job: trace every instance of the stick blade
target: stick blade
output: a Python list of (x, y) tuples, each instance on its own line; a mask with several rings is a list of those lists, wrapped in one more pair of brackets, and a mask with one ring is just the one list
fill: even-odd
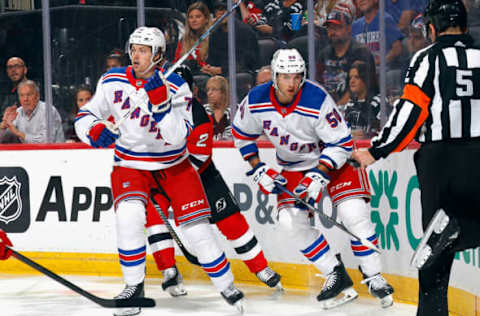
[(100, 300), (95, 303), (97, 303), (102, 306), (108, 308), (118, 308), (139, 307), (143, 307), (147, 308), (151, 307), (155, 307), (156, 305), (155, 301), (153, 299), (144, 297), (139, 297), (141, 298), (121, 299), (100, 299)]
[(379, 248), (367, 239), (365, 238), (361, 238), (360, 241), (363, 245), (376, 252), (380, 254), (381, 254), (381, 252)]

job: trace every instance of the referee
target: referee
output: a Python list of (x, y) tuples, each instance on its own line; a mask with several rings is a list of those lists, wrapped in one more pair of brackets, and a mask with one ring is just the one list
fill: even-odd
[(372, 147), (368, 150), (354, 152), (353, 156), (363, 168), (394, 152), (402, 151), (415, 137), (421, 144), (421, 148), (415, 153), (414, 157), (421, 193), (422, 215), (424, 235), (412, 259), (412, 265), (419, 269), (419, 301), (417, 316), (448, 316), (448, 304), (447, 295), (449, 278), (455, 252), (480, 246), (480, 210), (480, 50), (472, 46), (473, 40), (467, 33), (467, 16), (465, 7), (461, 0), (430, 0), (424, 12), (425, 28), (433, 44), (415, 54), (412, 59), (406, 75), (403, 93), (387, 123), (378, 136), (372, 139)]

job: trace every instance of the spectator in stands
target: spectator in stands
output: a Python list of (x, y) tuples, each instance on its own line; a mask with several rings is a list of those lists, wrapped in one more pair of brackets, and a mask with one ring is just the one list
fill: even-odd
[[(175, 55), (175, 62), (179, 59), (193, 47), (193, 45), (208, 28), (211, 25), (212, 21), (209, 9), (203, 2), (197, 1), (190, 5), (187, 11), (187, 19), (185, 27), (185, 33), (182, 39), (178, 43)], [(201, 68), (205, 66), (209, 50), (209, 41), (206, 37), (199, 45), (192, 54), (188, 58), (187, 64), (191, 70), (193, 75), (199, 74)]]
[(380, 97), (375, 74), (369, 71), (369, 66), (363, 61), (356, 61), (351, 65), (348, 77), (350, 94), (350, 98), (343, 108), (344, 116), (352, 130), (352, 134), (356, 139), (368, 138), (374, 136), (380, 128)]
[[(236, 72), (248, 72), (253, 74), (257, 68), (257, 61), (259, 53), (258, 43), (254, 31), (248, 26), (242, 23), (237, 19), (233, 17), (235, 26), (236, 60), (237, 67)], [(209, 42), (209, 52), (206, 64), (201, 68), (201, 72), (212, 76), (219, 75), (227, 76), (228, 72), (228, 28), (227, 24), (229, 16), (221, 22), (219, 27), (210, 35)], [(223, 15), (227, 9), (226, 2), (220, 1), (215, 4), (215, 18), (217, 19)]]
[(74, 99), (74, 104), (70, 113), (65, 123), (65, 136), (66, 142), (80, 142), (80, 140), (76, 134), (74, 127), (74, 120), (78, 112), (78, 110), (90, 100), (93, 94), (90, 87), (86, 85), (80, 85), (76, 91)]
[[(62, 128), (61, 117), (55, 107), (48, 105), (50, 113), (50, 121), (47, 125), (46, 116), (47, 106), (44, 102), (40, 101), (40, 91), (38, 86), (33, 80), (26, 80), (19, 83), (17, 87), (18, 91), (19, 101), (21, 106), (16, 109), (14, 114), (11, 109), (6, 116), (5, 114), (0, 125), (0, 131), (3, 136), (7, 138), (14, 136), (22, 143), (46, 143), (50, 141), (55, 143), (64, 142), (64, 133)], [(50, 129), (50, 138), (47, 130)]]
[(7, 60), (6, 66), (7, 74), (8, 78), (9, 77), (11, 84), (6, 92), (5, 97), (1, 105), (0, 112), (1, 114), (5, 111), (7, 107), (13, 106), (17, 107), (19, 105), (19, 101), (17, 91), (18, 84), (23, 81), (27, 80), (26, 74), (27, 76), (28, 69), (23, 59), (19, 57), (12, 57)]
[(385, 0), (385, 11), (391, 15), (399, 30), (406, 34), (408, 33), (408, 28), (413, 18), (421, 12), (424, 11), (417, 11), (419, 6), (417, 5), (418, 0)]
[(429, 40), (424, 36), (423, 29), (424, 22), (423, 15), (419, 13), (412, 21), (408, 29), (408, 33), (409, 35), (406, 40), (407, 46), (407, 50), (411, 58), (418, 50), (419, 50), (424, 48), (429, 45)]
[(320, 0), (315, 3), (314, 8), (314, 21), (315, 25), (319, 27), (323, 27), (326, 21), (328, 15), (335, 7), (337, 11), (340, 9), (340, 11), (344, 11), (352, 17), (352, 19), (355, 19), (357, 15), (357, 10), (353, 0)]
[(469, 31), (469, 33), (472, 37), (474, 41), (474, 46), (479, 47), (480, 47), (480, 1), (476, 0), (471, 0), (466, 3), (465, 3), (467, 11), (467, 19)]
[[(239, 6), (241, 19), (246, 24), (248, 24), (254, 27), (257, 26), (260, 21), (262, 17), (262, 9), (257, 6), (256, 1), (242, 1)], [(238, 2), (238, 0), (233, 0), (234, 4)]]
[[(380, 64), (380, 42), (381, 36), (379, 26), (378, 0), (356, 0), (360, 11), (365, 15), (352, 23), (352, 35), (358, 42), (366, 44), (375, 57), (376, 66)], [(402, 52), (402, 46), (401, 41), (403, 36), (393, 19), (391, 15), (385, 12), (385, 24), (386, 32), (385, 36), (386, 40), (386, 59), (387, 65), (393, 66)]]
[(268, 65), (260, 68), (257, 74), (256, 79), (256, 85), (258, 85), (266, 83), (270, 81), (272, 81), (272, 70), (270, 65)]
[(213, 140), (232, 140), (232, 131), (230, 115), (229, 98), (229, 87), (228, 82), (223, 76), (214, 76), (209, 79), (206, 86), (207, 88), (207, 92), (208, 104), (203, 105), (207, 112), (211, 117), (213, 121)]
[(303, 7), (300, 1), (294, 0), (274, 0), (266, 4), (263, 10), (263, 14), (256, 28), (262, 35), (273, 36), (282, 41), (287, 42), (293, 38), (299, 36), (306, 34), (306, 29), (305, 27), (298, 31), (293, 30), (291, 20), (291, 13), (297, 13), (303, 15)]
[(363, 60), (368, 67), (368, 72), (375, 75), (375, 63), (374, 58), (370, 51), (364, 44), (360, 44), (353, 39), (351, 33), (351, 27), (352, 17), (345, 11), (334, 9), (329, 14), (326, 21), (327, 34), (329, 43), (320, 51), (317, 65), (318, 81), (323, 83), (325, 87), (339, 105), (345, 104), (350, 99), (347, 77), (351, 66), (354, 60)]
[(410, 60), (417, 51), (424, 48), (430, 44), (429, 39), (424, 36), (423, 28), (424, 24), (423, 14), (418, 14), (412, 21), (407, 31), (408, 36), (403, 39), (403, 50), (400, 60), (401, 67), (397, 70), (391, 70), (387, 71), (387, 75), (386, 90), (390, 105), (392, 104), (402, 95), (403, 82), (410, 63)]
[(110, 69), (124, 66), (126, 65), (125, 58), (125, 54), (122, 50), (118, 49), (113, 49), (106, 57), (105, 62), (106, 60), (106, 71), (108, 72)]

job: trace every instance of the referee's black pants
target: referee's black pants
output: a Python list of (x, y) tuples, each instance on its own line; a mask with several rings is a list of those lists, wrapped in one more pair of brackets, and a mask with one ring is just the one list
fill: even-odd
[(419, 301), (417, 316), (448, 316), (448, 304), (447, 295), (450, 273), (456, 251), (474, 248), (480, 245), (480, 237), (478, 233), (480, 226), (480, 139), (465, 141), (449, 141), (425, 144), (416, 152), (414, 157), (421, 194), (422, 216), (422, 222), (424, 231), (438, 208), (443, 208), (448, 215), (454, 217), (458, 220), (461, 231), (452, 249), (443, 252), (431, 267), (419, 271)]

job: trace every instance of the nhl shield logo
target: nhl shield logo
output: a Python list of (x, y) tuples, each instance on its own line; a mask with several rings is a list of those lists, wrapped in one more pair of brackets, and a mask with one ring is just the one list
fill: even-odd
[(22, 202), (20, 194), (21, 184), (15, 175), (11, 178), (3, 177), (0, 181), (0, 221), (6, 224), (10, 222), (14, 221), (19, 218), (22, 212)]

